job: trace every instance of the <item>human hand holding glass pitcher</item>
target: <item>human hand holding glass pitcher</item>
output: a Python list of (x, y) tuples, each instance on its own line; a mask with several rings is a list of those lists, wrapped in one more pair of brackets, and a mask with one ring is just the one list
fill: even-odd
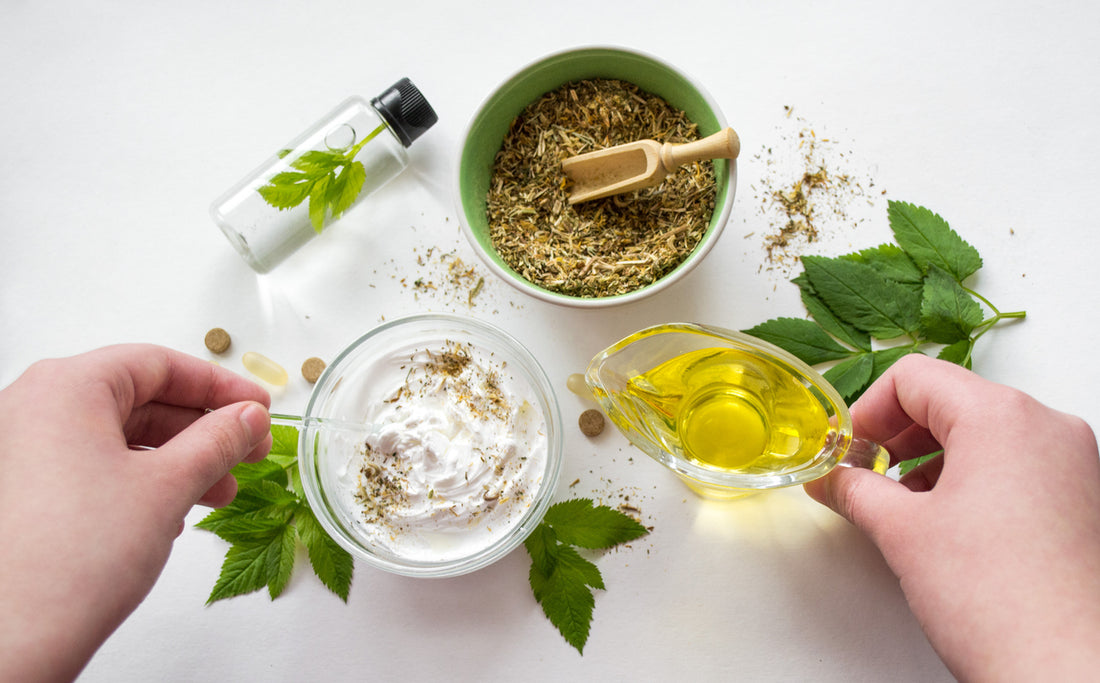
[(675, 322), (640, 330), (595, 355), (584, 374), (588, 389), (610, 419), (633, 444), (679, 476), (691, 489), (708, 498), (732, 499), (775, 488), (801, 484), (823, 476), (839, 464), (886, 472), (890, 455), (876, 442), (854, 438), (848, 407), (833, 387), (817, 372), (790, 353), (749, 335), (708, 325)]
[(1019, 391), (987, 381), (960, 367), (914, 354), (897, 362), (852, 408), (855, 433), (884, 444), (896, 460), (944, 449), (942, 456), (923, 464), (898, 481), (859, 469), (840, 468), (806, 485), (806, 491), (869, 535), (897, 576), (911, 608), (937, 652), (956, 676), (964, 680), (1087, 680), (1100, 664), (1100, 462), (1095, 435), (1084, 421), (1049, 408)]
[[(916, 354), (901, 359), (849, 410), (819, 374), (779, 349), (739, 333), (700, 325), (672, 324), (641, 330), (595, 356), (586, 373), (586, 384), (609, 417), (634, 444), (679, 475), (687, 485), (706, 497), (735, 498), (768, 489), (802, 483), (814, 499), (829, 506), (870, 536), (898, 578), (915, 615), (946, 665), (961, 679), (1083, 680), (1100, 666), (1100, 463), (1095, 435), (1083, 420), (1052, 410), (1019, 391), (987, 381), (958, 366)], [(897, 480), (882, 475), (890, 463), (942, 450), (943, 454)]]

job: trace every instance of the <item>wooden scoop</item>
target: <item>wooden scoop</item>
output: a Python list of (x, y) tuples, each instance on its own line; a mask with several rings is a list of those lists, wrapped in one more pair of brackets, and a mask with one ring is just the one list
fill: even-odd
[(700, 140), (683, 144), (667, 143), (662, 144), (654, 140), (642, 140), (567, 158), (562, 163), (563, 172), (573, 181), (573, 189), (567, 201), (572, 204), (601, 198), (657, 185), (671, 172), (684, 163), (717, 158), (736, 159), (740, 150), (739, 137), (732, 128), (727, 128)]

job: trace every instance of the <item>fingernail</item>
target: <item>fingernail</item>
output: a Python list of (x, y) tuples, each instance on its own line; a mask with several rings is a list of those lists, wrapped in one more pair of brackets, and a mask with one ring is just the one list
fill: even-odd
[(270, 417), (268, 412), (262, 405), (255, 403), (249, 403), (242, 411), (240, 415), (240, 420), (249, 434), (249, 444), (256, 444), (266, 436), (270, 429)]

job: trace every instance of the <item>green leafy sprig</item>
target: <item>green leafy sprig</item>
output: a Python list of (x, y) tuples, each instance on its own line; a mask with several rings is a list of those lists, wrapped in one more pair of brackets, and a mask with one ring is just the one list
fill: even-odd
[(592, 589), (605, 589), (601, 573), (596, 565), (583, 557), (577, 549), (607, 549), (638, 538), (649, 532), (645, 527), (624, 513), (605, 506), (595, 506), (591, 500), (582, 498), (559, 502), (549, 508), (542, 522), (524, 542), (532, 561), (529, 578), (535, 598), (541, 605), (545, 615), (558, 629), (567, 642), (581, 653), (588, 639), (595, 601)]
[[(227, 506), (211, 512), (195, 526), (212, 532), (231, 544), (207, 604), (267, 588), (271, 599), (279, 598), (292, 576), (299, 542), (305, 546), (311, 566), (324, 585), (346, 602), (349, 594), (354, 559), (328, 536), (316, 519), (304, 497), (297, 467), (298, 430), (289, 426), (272, 425), (273, 445), (268, 457), (258, 463), (237, 465), (232, 471), (240, 486), (235, 500)], [(631, 517), (607, 506), (595, 506), (590, 499), (576, 499), (553, 504), (524, 544), (532, 560), (529, 579), (536, 600), (567, 641), (582, 654), (589, 632), (595, 602), (592, 589), (605, 589), (601, 573), (594, 563), (581, 556), (577, 549), (605, 550), (645, 535), (649, 530)]]
[[(810, 319), (775, 318), (743, 331), (781, 347), (812, 366), (834, 363), (822, 374), (850, 405), (889, 367), (904, 355), (925, 352), (929, 347), (939, 346), (938, 357), (971, 369), (975, 342), (1001, 321), (1026, 317), (1025, 311), (1003, 312), (964, 283), (984, 265), (976, 249), (960, 237), (943, 218), (924, 207), (892, 200), (888, 205), (888, 220), (896, 242), (832, 258), (817, 256), (802, 256), (803, 272), (791, 281), (798, 286)], [(902, 467), (904, 473), (914, 466), (912, 461)], [(873, 340), (890, 343), (876, 346)]]
[(230, 544), (218, 578), (206, 604), (267, 588), (271, 599), (278, 597), (286, 586), (292, 574), (299, 542), (305, 546), (311, 566), (324, 585), (346, 602), (350, 587), (353, 566), (352, 557), (331, 539), (317, 521), (303, 495), (297, 467), (297, 447), (298, 431), (293, 427), (272, 425), (273, 446), (268, 456), (261, 462), (239, 464), (232, 471), (238, 482), (239, 488), (235, 500), (227, 506), (213, 511), (195, 526), (215, 533)]
[[(289, 165), (294, 170), (281, 172), (273, 176), (258, 192), (268, 204), (280, 210), (288, 210), (299, 205), (308, 198), (310, 221), (316, 232), (321, 232), (328, 218), (336, 220), (352, 205), (360, 193), (365, 182), (366, 172), (364, 165), (354, 159), (363, 147), (386, 128), (384, 122), (356, 144), (344, 150), (311, 150), (292, 160)], [(282, 150), (279, 155), (284, 159), (292, 150)]]

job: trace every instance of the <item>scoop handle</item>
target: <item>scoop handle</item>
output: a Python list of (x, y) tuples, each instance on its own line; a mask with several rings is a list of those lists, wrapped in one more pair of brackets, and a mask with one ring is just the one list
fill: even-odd
[(701, 160), (720, 159), (734, 159), (738, 157), (740, 149), (739, 135), (732, 129), (728, 127), (700, 140), (687, 143), (665, 143), (661, 148), (660, 156), (661, 162), (666, 171), (670, 172), (683, 164)]

